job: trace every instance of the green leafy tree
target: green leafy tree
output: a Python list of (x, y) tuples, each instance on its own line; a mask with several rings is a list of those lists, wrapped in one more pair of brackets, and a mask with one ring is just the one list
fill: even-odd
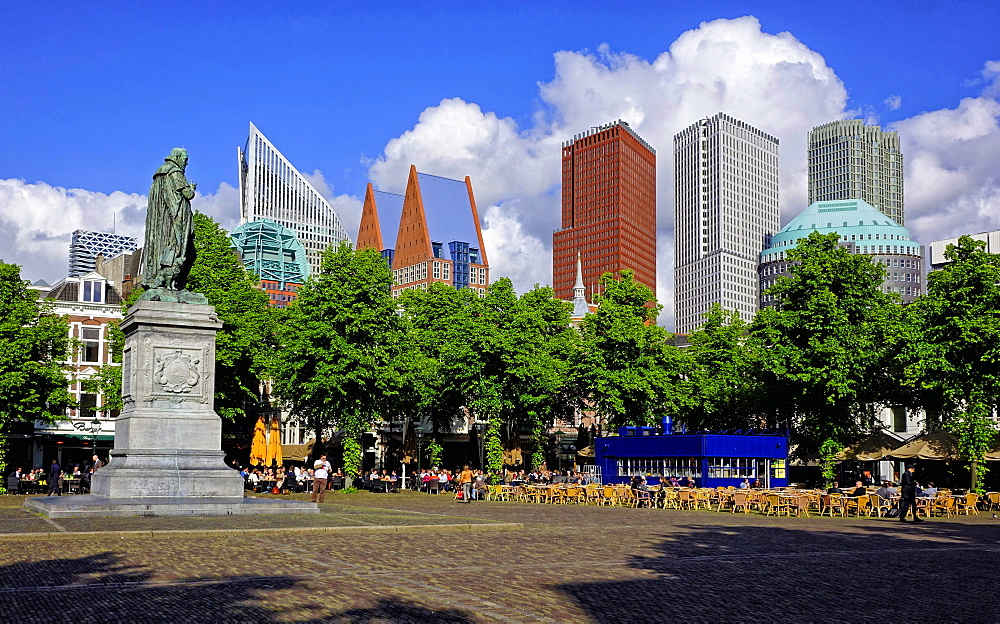
[(857, 255), (838, 245), (839, 235), (812, 233), (787, 253), (792, 277), (780, 279), (768, 292), (779, 297), (778, 305), (760, 310), (750, 328), (749, 343), (758, 376), (767, 392), (766, 403), (789, 423), (802, 456), (817, 456), (828, 468), (836, 452), (872, 430), (876, 423), (876, 413), (885, 399), (885, 390), (889, 385), (887, 362), (895, 342), (894, 332), (900, 321), (901, 310), (897, 298), (880, 290), (885, 270), (863, 255)]
[(259, 287), (259, 278), (246, 270), (232, 248), (228, 233), (209, 217), (196, 211), (193, 221), (196, 257), (188, 278), (187, 289), (202, 293), (214, 307), (223, 327), (216, 335), (216, 365), (215, 410), (222, 416), (231, 420), (247, 416), (247, 407), (254, 406), (261, 400), (261, 380), (269, 378), (276, 344), (274, 310), (269, 307), (269, 298)]
[(691, 429), (723, 429), (761, 426), (768, 424), (761, 421), (758, 403), (759, 386), (751, 370), (750, 358), (746, 346), (747, 325), (736, 311), (723, 310), (719, 304), (714, 304), (706, 315), (703, 325), (689, 336), (690, 346), (682, 352), (689, 360), (690, 369), (686, 379), (690, 400), (683, 403), (679, 419)]
[(70, 343), (67, 318), (53, 314), (51, 304), (38, 302), (33, 291), (28, 289), (21, 277), (19, 266), (0, 261), (0, 426), (15, 421), (28, 422), (39, 421), (49, 423), (64, 419), (66, 409), (74, 404), (68, 389), (67, 367), (65, 362), (70, 358)]
[[(261, 400), (261, 381), (269, 378), (275, 350), (275, 310), (270, 308), (268, 295), (259, 289), (258, 278), (246, 270), (232, 249), (228, 234), (210, 217), (196, 211), (193, 218), (196, 257), (188, 278), (186, 289), (204, 294), (224, 325), (216, 335), (215, 392), (215, 411), (225, 418), (235, 421), (255, 417), (256, 407)], [(84, 383), (90, 391), (102, 393), (105, 410), (121, 409), (121, 365), (103, 366), (99, 372)], [(120, 363), (125, 340), (118, 322), (109, 325), (109, 336), (113, 362)], [(135, 289), (123, 304), (123, 315), (127, 313), (141, 294), (142, 289)]]
[(491, 284), (483, 301), (483, 330), (478, 334), (482, 339), (479, 349), (483, 362), (483, 372), (474, 387), (476, 392), (469, 404), (476, 416), (490, 423), (486, 432), (487, 469), (497, 477), (502, 469), (503, 448), (516, 448), (522, 431), (534, 433), (536, 449), (544, 442), (542, 434), (556, 419), (572, 418), (574, 403), (570, 390), (572, 361), (577, 349), (578, 335), (570, 326), (569, 305), (554, 298), (552, 288), (537, 286), (518, 298), (509, 279), (502, 278)]
[(660, 309), (650, 289), (635, 281), (631, 271), (623, 270), (619, 280), (606, 273), (602, 278), (603, 294), (598, 297), (599, 306), (596, 312), (585, 317), (582, 326), (582, 345), (575, 359), (575, 383), (582, 398), (594, 409), (600, 421), (607, 427), (656, 423), (663, 415), (678, 416), (689, 399), (686, 395), (684, 381), (688, 371), (688, 360), (670, 342), (671, 334), (654, 323)]
[(38, 302), (33, 291), (28, 289), (20, 274), (20, 266), (0, 262), (0, 474), (6, 475), (6, 453), (7, 429), (12, 423), (41, 421), (51, 423), (65, 418), (66, 409), (75, 404), (68, 390), (68, 367), (63, 363), (69, 359), (71, 346), (67, 318), (53, 314), (51, 304)]
[(906, 355), (908, 383), (917, 391), (930, 423), (943, 427), (958, 436), (960, 456), (971, 464), (972, 487), (981, 491), (984, 472), (983, 455), (996, 442), (997, 430), (991, 418), (1000, 398), (1000, 276), (1000, 256), (985, 252), (985, 243), (963, 235), (956, 245), (949, 245), (945, 254), (948, 264), (928, 276), (928, 293), (911, 306), (916, 330)]
[[(369, 249), (355, 251), (346, 241), (336, 249), (329, 249), (324, 253), (320, 273), (312, 276), (300, 290), (297, 299), (288, 309), (278, 332), (280, 351), (275, 367), (275, 393), (292, 408), (294, 414), (315, 431), (317, 442), (314, 453), (319, 453), (323, 431), (330, 428), (341, 429), (346, 440), (355, 441), (376, 422), (396, 412), (402, 379), (397, 357), (403, 351), (406, 338), (404, 327), (391, 294), (392, 277), (386, 262), (377, 251)], [(360, 446), (345, 441), (345, 467), (356, 475), (360, 465)]]

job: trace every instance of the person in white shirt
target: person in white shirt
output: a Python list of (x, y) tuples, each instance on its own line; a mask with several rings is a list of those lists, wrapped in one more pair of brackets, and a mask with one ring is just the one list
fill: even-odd
[(327, 460), (327, 457), (324, 453), (314, 464), (314, 472), (313, 491), (311, 499), (312, 502), (317, 502), (317, 494), (319, 503), (323, 503), (327, 482), (332, 466)]

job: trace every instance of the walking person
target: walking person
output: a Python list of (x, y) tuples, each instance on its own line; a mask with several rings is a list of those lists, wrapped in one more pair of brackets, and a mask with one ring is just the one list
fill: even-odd
[(471, 503), (474, 476), (468, 465), (465, 465), (459, 476), (459, 485), (461, 486), (463, 498), (463, 502), (467, 503)]
[(49, 485), (48, 496), (52, 496), (54, 494), (61, 496), (61, 484), (60, 482), (62, 474), (61, 466), (56, 459), (53, 459), (49, 471)]
[(324, 453), (314, 464), (314, 470), (313, 491), (311, 501), (317, 503), (317, 494), (319, 499), (318, 502), (323, 504), (328, 478), (333, 466), (327, 461), (327, 457)]
[(924, 521), (918, 515), (918, 510), (916, 502), (916, 481), (914, 476), (915, 466), (911, 463), (906, 469), (902, 476), (901, 483), (901, 495), (899, 521), (906, 522), (907, 512), (912, 508), (914, 522), (920, 522)]

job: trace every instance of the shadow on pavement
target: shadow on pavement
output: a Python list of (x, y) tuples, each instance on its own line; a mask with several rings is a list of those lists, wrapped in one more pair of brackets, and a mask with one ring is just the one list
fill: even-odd
[(673, 527), (669, 534), (653, 535), (652, 553), (634, 556), (624, 577), (641, 576), (630, 580), (559, 585), (595, 622), (674, 621), (888, 621), (983, 622), (1000, 620), (1000, 595), (995, 586), (995, 563), (1000, 553), (1000, 526), (928, 522), (912, 526), (889, 520), (872, 522), (871, 526), (821, 529), (808, 522), (795, 527), (686, 525)]
[(374, 607), (352, 609), (326, 616), (323, 621), (339, 622), (357, 624), (390, 622), (395, 623), (415, 623), (470, 624), (475, 621), (461, 611), (451, 610), (433, 611), (419, 606), (393, 599), (384, 599), (378, 601)]
[(294, 587), (299, 581), (286, 578), (236, 578), (218, 582), (206, 581), (194, 583), (150, 583), (151, 570), (124, 565), (120, 556), (109, 552), (90, 556), (19, 563), (0, 567), (0, 622), (131, 621), (275, 621), (275, 614), (260, 597), (263, 590), (270, 592)]

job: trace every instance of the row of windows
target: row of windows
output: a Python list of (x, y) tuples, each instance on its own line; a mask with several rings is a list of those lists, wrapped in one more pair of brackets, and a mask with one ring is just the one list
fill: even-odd
[(656, 475), (682, 477), (701, 477), (701, 461), (696, 458), (627, 458), (618, 460), (618, 474), (623, 476), (632, 475)]

